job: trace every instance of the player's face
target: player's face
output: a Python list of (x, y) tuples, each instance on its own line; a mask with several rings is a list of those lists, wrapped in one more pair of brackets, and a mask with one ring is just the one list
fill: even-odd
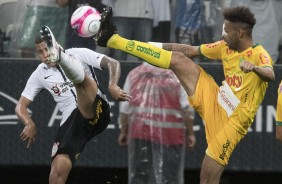
[(44, 63), (49, 67), (55, 67), (56, 65), (56, 63), (51, 62), (49, 59), (49, 54), (46, 43), (44, 42), (42, 42), (38, 44), (35, 44), (36, 51), (40, 60)]
[(233, 50), (237, 50), (239, 48), (239, 44), (238, 29), (236, 27), (233, 23), (228, 21), (229, 20), (225, 20), (223, 26), (222, 36), (224, 40), (227, 44), (229, 48)]

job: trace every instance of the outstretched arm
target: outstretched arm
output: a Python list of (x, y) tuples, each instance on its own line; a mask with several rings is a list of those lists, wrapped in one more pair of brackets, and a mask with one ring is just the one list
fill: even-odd
[(247, 61), (243, 61), (240, 63), (240, 67), (243, 72), (248, 73), (252, 71), (256, 73), (262, 80), (267, 82), (274, 81), (275, 79), (275, 75), (274, 71), (272, 67), (268, 67), (258, 66), (254, 65), (254, 64)]
[(269, 82), (274, 81), (275, 79), (275, 74), (273, 68), (269, 67), (262, 67), (256, 66), (258, 67), (255, 67), (253, 71), (263, 80)]
[(101, 68), (106, 69), (108, 69), (109, 73), (109, 90), (111, 95), (115, 100), (124, 101), (129, 101), (131, 97), (117, 85), (120, 77), (120, 71), (121, 71), (120, 67), (120, 63), (116, 60), (107, 56), (105, 56), (101, 61)]
[(193, 46), (185, 44), (172, 43), (168, 43), (152, 42), (147, 42), (150, 44), (155, 46), (159, 48), (162, 48), (169, 51), (181, 52), (182, 53), (186, 56), (190, 58), (192, 58), (200, 56), (199, 50), (199, 46)]
[(163, 45), (163, 49), (171, 51), (181, 52), (182, 53), (186, 56), (190, 58), (198, 57), (200, 55), (198, 50), (199, 46), (193, 46), (185, 44), (171, 43), (164, 43)]
[(28, 112), (28, 107), (31, 102), (30, 100), (23, 96), (21, 96), (17, 105), (15, 109), (15, 113), (16, 113), (19, 119), (25, 126), (21, 134), (20, 135), (22, 141), (28, 141), (27, 148), (29, 148), (34, 141), (36, 136), (37, 130), (36, 132), (36, 127), (34, 122), (31, 118)]

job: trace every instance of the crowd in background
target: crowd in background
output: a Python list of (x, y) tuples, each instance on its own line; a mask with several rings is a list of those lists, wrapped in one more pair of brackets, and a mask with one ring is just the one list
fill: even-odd
[(95, 6), (99, 10), (108, 5), (113, 7), (114, 17), (113, 19), (118, 28), (119, 35), (129, 38), (143, 41), (174, 42), (196, 45), (213, 42), (221, 39), (222, 24), (223, 20), (222, 11), (224, 8), (241, 5), (249, 6), (256, 16), (257, 22), (253, 32), (254, 41), (263, 45), (276, 63), (282, 63), (282, 38), (281, 34), (282, 26), (282, 11), (282, 0), (238, 0), (234, 1), (228, 0), (5, 0), (0, 3), (0, 13), (1, 17), (0, 26), (0, 56), (5, 57), (25, 57), (23, 58), (35, 57), (33, 53), (33, 35), (36, 34), (42, 25), (46, 24), (52, 27), (58, 39), (66, 48), (78, 46), (82, 46), (105, 53), (117, 59), (125, 60), (126, 59), (136, 60), (136, 58), (129, 56), (122, 52), (96, 47), (93, 40), (85, 38), (78, 38), (71, 29), (69, 22), (72, 13), (78, 6), (87, 5)]

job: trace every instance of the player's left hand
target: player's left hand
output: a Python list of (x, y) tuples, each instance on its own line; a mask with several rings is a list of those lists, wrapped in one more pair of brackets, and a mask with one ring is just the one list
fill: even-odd
[(131, 98), (131, 96), (127, 94), (127, 93), (118, 86), (116, 85), (110, 85), (109, 88), (110, 93), (112, 97), (116, 100), (123, 101), (129, 101)]
[(256, 66), (257, 65), (253, 65), (255, 64), (249, 62), (245, 60), (243, 60), (240, 64), (240, 68), (244, 73), (248, 73), (252, 71), (253, 71)]
[(192, 149), (195, 145), (196, 143), (196, 139), (194, 134), (192, 135), (187, 135), (186, 140), (186, 145), (188, 149)]

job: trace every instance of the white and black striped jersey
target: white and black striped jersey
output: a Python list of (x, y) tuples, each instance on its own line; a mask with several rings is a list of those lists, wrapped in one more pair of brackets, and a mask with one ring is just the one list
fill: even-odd
[[(77, 106), (76, 95), (76, 90), (73, 84), (66, 76), (61, 68), (59, 67), (48, 68), (46, 64), (41, 63), (37, 68), (31, 75), (28, 80), (24, 90), (21, 95), (27, 98), (32, 101), (33, 101), (35, 97), (40, 91), (45, 89), (49, 91), (52, 95), (55, 101), (57, 102), (59, 109), (62, 113), (62, 120), (60, 126), (62, 125), (71, 113)], [(102, 59), (105, 55), (96, 52), (89, 49), (83, 48), (72, 48), (65, 51), (65, 52), (73, 57), (77, 60), (81, 62), (84, 68), (86, 75), (87, 75), (98, 83), (96, 76), (94, 72), (93, 67), (102, 70), (100, 64)], [(99, 89), (97, 94), (106, 99), (102, 93)]]

